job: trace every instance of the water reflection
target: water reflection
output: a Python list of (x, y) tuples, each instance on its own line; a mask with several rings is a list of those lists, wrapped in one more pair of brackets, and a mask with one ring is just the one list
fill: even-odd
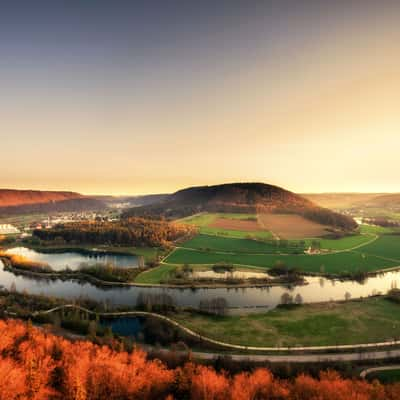
[(87, 297), (102, 302), (106, 301), (110, 304), (132, 306), (136, 305), (136, 299), (139, 292), (155, 293), (165, 293), (172, 296), (178, 306), (188, 306), (197, 307), (200, 300), (221, 297), (226, 298), (230, 307), (236, 308), (257, 307), (273, 308), (281, 302), (282, 295), (289, 292), (294, 299), (298, 294), (304, 303), (310, 303), (343, 300), (349, 295), (352, 299), (387, 293), (400, 278), (400, 272), (389, 272), (369, 278), (362, 283), (351, 281), (330, 280), (318, 277), (307, 277), (307, 285), (288, 288), (283, 286), (278, 286), (262, 288), (211, 288), (205, 289), (183, 288), (172, 288), (118, 287), (101, 288), (85, 282), (53, 280), (34, 279), (26, 276), (16, 276), (0, 267), (0, 284), (9, 289), (14, 282), (18, 291), (26, 291), (30, 293), (50, 295), (71, 299), (79, 297)]
[(138, 260), (136, 256), (130, 255), (110, 253), (92, 252), (87, 252), (71, 251), (60, 253), (46, 253), (23, 247), (16, 247), (7, 250), (6, 252), (10, 254), (14, 254), (22, 256), (32, 261), (48, 264), (56, 271), (62, 270), (68, 267), (73, 270), (77, 269), (82, 264), (92, 265), (98, 263), (110, 263), (116, 266), (123, 267), (138, 267)]

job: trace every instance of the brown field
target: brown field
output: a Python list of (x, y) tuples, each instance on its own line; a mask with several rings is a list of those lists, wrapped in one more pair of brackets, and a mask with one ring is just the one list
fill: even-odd
[(212, 223), (207, 226), (211, 227), (225, 229), (230, 230), (247, 231), (251, 232), (258, 231), (263, 231), (262, 227), (259, 225), (258, 221), (252, 220), (231, 219), (225, 218), (216, 218)]
[(308, 220), (301, 216), (292, 214), (259, 214), (258, 219), (261, 226), (272, 232), (277, 236), (284, 239), (297, 239), (317, 237), (325, 235), (327, 233), (326, 229), (329, 227)]

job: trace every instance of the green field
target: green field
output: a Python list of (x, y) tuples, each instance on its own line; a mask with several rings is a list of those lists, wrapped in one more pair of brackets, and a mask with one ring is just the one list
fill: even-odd
[(173, 265), (163, 264), (158, 267), (143, 272), (136, 276), (135, 282), (139, 283), (148, 284), (159, 284), (163, 281), (167, 280), (171, 271), (172, 271), (177, 267)]
[(374, 242), (360, 248), (357, 250), (367, 254), (371, 254), (390, 259), (394, 259), (398, 261), (400, 266), (400, 235), (390, 235), (386, 234), (381, 236)]
[[(336, 239), (317, 239), (321, 245), (321, 248), (324, 249), (336, 251), (341, 251), (351, 249), (355, 247), (361, 246), (369, 242), (374, 239), (374, 235), (365, 235), (357, 234), (355, 235), (347, 236), (342, 238)], [(306, 244), (311, 244), (311, 240), (306, 240)]]
[(344, 303), (329, 303), (297, 306), (292, 308), (278, 308), (263, 314), (252, 314), (240, 316), (228, 316), (222, 317), (198, 314), (184, 313), (175, 315), (174, 318), (190, 329), (211, 338), (234, 344), (254, 346), (315, 346), (379, 342), (398, 338), (400, 333), (400, 305), (383, 298), (373, 298), (360, 301), (352, 301)]
[[(368, 226), (361, 226), (360, 233), (336, 239), (317, 239), (323, 251), (328, 249), (331, 253), (315, 254), (311, 255), (305, 254), (303, 246), (299, 240), (282, 242), (279, 246), (272, 240), (256, 240), (215, 235), (200, 234), (183, 244), (166, 258), (165, 262), (175, 264), (212, 264), (223, 262), (246, 266), (253, 266), (271, 268), (279, 262), (291, 268), (295, 268), (307, 273), (348, 274), (361, 272), (368, 272), (400, 266), (400, 236), (388, 235), (391, 229)], [(201, 214), (185, 220), (194, 221), (200, 225), (209, 223), (211, 219), (220, 214)], [(311, 245), (313, 239), (306, 239), (302, 242), (307, 247)], [(228, 214), (236, 219), (236, 214)]]
[(244, 220), (251, 219), (257, 219), (257, 214), (225, 213), (202, 213), (178, 220), (177, 222), (191, 224), (199, 227), (199, 231), (201, 234), (234, 238), (246, 238), (250, 237), (258, 239), (270, 239), (274, 236), (268, 231), (245, 231), (213, 227), (209, 226), (215, 219), (220, 218)]
[(253, 219), (257, 219), (257, 214), (234, 213), (201, 213), (178, 220), (177, 222), (192, 224), (198, 226), (206, 226), (212, 223), (215, 219), (219, 218), (234, 219), (242, 220)]
[[(230, 238), (212, 235), (200, 234), (180, 246), (190, 249), (194, 249), (212, 251), (221, 251), (239, 253), (263, 253), (267, 254), (280, 253), (303, 253), (304, 248), (298, 240), (285, 241), (279, 245), (279, 242), (271, 240), (258, 240)], [(360, 246), (369, 242), (374, 239), (374, 236), (366, 235), (354, 235), (338, 239), (322, 239), (318, 240), (322, 247), (320, 248), (335, 251), (340, 251), (349, 249)], [(306, 247), (310, 246), (312, 241), (308, 239), (304, 241)]]
[(400, 381), (400, 369), (395, 369), (391, 370), (386, 370), (373, 372), (367, 375), (367, 379), (371, 381), (372, 380), (376, 379), (380, 381), (381, 383), (388, 384), (398, 382)]
[(396, 232), (400, 232), (400, 228), (392, 228), (376, 226), (371, 225), (362, 224), (359, 229), (362, 234), (374, 234), (372, 235), (390, 233)]
[(164, 261), (174, 264), (213, 264), (223, 262), (241, 265), (251, 265), (269, 268), (274, 266), (278, 262), (283, 262), (287, 267), (297, 268), (303, 272), (318, 273), (322, 272), (331, 274), (350, 273), (361, 271), (369, 272), (375, 270), (394, 267), (399, 265), (399, 262), (384, 259), (372, 255), (355, 252), (344, 252), (322, 255), (279, 255), (267, 254), (263, 255), (259, 254), (223, 254), (185, 249), (177, 249)]
[(248, 239), (229, 238), (220, 236), (199, 234), (194, 238), (181, 245), (182, 247), (190, 249), (196, 249), (205, 251), (209, 251), (243, 253), (262, 253), (269, 254), (278, 252), (282, 253), (303, 252), (304, 248), (300, 246), (298, 242), (293, 241), (289, 242), (287, 246), (279, 246), (277, 241), (260, 241)]

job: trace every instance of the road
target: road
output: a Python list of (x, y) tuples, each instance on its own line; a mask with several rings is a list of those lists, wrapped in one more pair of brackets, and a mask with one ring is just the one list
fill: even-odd
[[(368, 349), (375, 348), (387, 348), (400, 345), (400, 341), (396, 341), (373, 343), (364, 343), (352, 345), (319, 346), (297, 347), (261, 347), (237, 345), (216, 340), (202, 335), (186, 327), (173, 319), (163, 315), (151, 312), (141, 311), (113, 312), (108, 312), (98, 313), (77, 305), (71, 304), (67, 304), (44, 311), (37, 311), (32, 313), (32, 316), (43, 315), (64, 309), (77, 309), (89, 314), (94, 314), (100, 316), (116, 317), (127, 316), (137, 316), (152, 317), (163, 320), (176, 327), (187, 334), (201, 341), (220, 346), (232, 351), (277, 352), (289, 352), (293, 353), (312, 352), (322, 352), (317, 354), (264, 355), (231, 355), (240, 359), (247, 359), (264, 361), (279, 362), (314, 362), (337, 361), (372, 360), (400, 357), (400, 349), (381, 351), (374, 350), (368, 351)], [(226, 354), (224, 353), (199, 353), (199, 357), (213, 358)], [(341, 350), (346, 352), (340, 353)], [(322, 353), (326, 351), (329, 353)]]
[(384, 366), (380, 367), (376, 367), (363, 370), (360, 374), (361, 379), (362, 378), (366, 378), (367, 375), (374, 372), (384, 371), (391, 370), (395, 370), (400, 369), (400, 365), (397, 364), (397, 365)]
[[(212, 360), (219, 357), (228, 357), (235, 361), (269, 362), (272, 363), (323, 363), (357, 361), (373, 361), (387, 359), (392, 359), (400, 357), (400, 349), (396, 350), (386, 351), (376, 351), (359, 353), (353, 352), (354, 353), (331, 354), (327, 353), (315, 354), (306, 354), (274, 355), (246, 355), (221, 353), (199, 352), (191, 352), (192, 356), (196, 359), (205, 360)], [(169, 352), (169, 349), (163, 349), (162, 352)]]

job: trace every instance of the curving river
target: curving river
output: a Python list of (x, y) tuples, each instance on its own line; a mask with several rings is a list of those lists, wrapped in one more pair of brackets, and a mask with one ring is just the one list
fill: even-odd
[(101, 302), (106, 301), (113, 305), (135, 306), (138, 293), (166, 293), (174, 298), (176, 305), (197, 307), (202, 299), (220, 297), (224, 297), (228, 302), (229, 307), (237, 309), (260, 307), (270, 309), (281, 303), (281, 298), (284, 293), (288, 293), (294, 297), (299, 294), (304, 303), (310, 303), (334, 300), (343, 300), (347, 297), (356, 298), (365, 297), (378, 294), (384, 294), (400, 282), (400, 271), (386, 272), (367, 279), (362, 283), (351, 281), (343, 281), (314, 277), (306, 277), (307, 285), (297, 286), (290, 288), (283, 286), (278, 286), (262, 288), (255, 287), (245, 288), (210, 288), (206, 289), (143, 287), (130, 286), (126, 287), (115, 287), (101, 288), (89, 283), (80, 282), (72, 280), (63, 281), (58, 279), (54, 280), (48, 280), (13, 274), (3, 269), (3, 265), (0, 265), (0, 285), (8, 289), (15, 284), (16, 290), (21, 291), (26, 290), (28, 293), (50, 295), (64, 298), (69, 300), (79, 297), (87, 297)]

